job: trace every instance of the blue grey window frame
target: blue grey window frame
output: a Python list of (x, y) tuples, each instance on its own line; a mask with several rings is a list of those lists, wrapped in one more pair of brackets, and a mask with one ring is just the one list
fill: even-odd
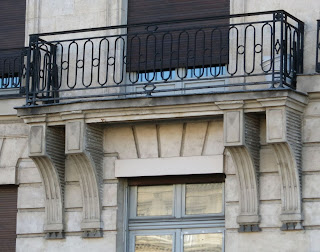
[(225, 196), (225, 183), (220, 183), (222, 186), (222, 212), (217, 214), (193, 215), (187, 215), (184, 213), (185, 205), (185, 184), (173, 184), (174, 189), (173, 198), (173, 214), (169, 216), (136, 216), (137, 202), (137, 190), (138, 186), (129, 186), (127, 191), (128, 223), (127, 230), (128, 234), (127, 251), (134, 252), (135, 244), (135, 237), (138, 235), (173, 235), (173, 252), (183, 252), (183, 234), (190, 234), (215, 233), (222, 233), (222, 251), (224, 251), (225, 229), (225, 202), (224, 198)]

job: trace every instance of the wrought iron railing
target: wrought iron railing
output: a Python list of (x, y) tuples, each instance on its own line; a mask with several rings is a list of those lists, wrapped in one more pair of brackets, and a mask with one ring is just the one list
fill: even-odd
[(317, 20), (317, 34), (316, 55), (316, 67), (315, 71), (319, 73), (320, 73), (320, 60), (319, 56), (320, 52), (320, 20)]
[(5, 95), (9, 94), (3, 90), (19, 90), (19, 94), (24, 94), (26, 72), (26, 68), (27, 52), (28, 48), (11, 48), (9, 49), (0, 49), (0, 97), (3, 93)]
[(177, 95), (197, 93), (231, 92), (249, 90), (296, 88), (296, 74), (303, 71), (303, 49), (304, 23), (287, 12), (281, 10), (274, 11), (168, 22), (147, 24), (127, 25), (30, 35), (30, 49), (28, 53), (28, 65), (26, 91), (27, 105), (34, 105), (44, 103), (57, 103), (62, 101), (101, 98), (122, 98)]

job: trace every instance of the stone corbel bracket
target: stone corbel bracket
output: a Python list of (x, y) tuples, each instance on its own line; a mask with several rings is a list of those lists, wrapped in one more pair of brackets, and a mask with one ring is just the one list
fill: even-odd
[(44, 231), (47, 239), (59, 239), (64, 238), (64, 220), (63, 216), (64, 212), (64, 203), (65, 159), (64, 147), (65, 145), (65, 133), (63, 128), (53, 127), (49, 127), (44, 123), (42, 124), (32, 125), (29, 134), (29, 157), (33, 160), (37, 167), (42, 178), (46, 196), (45, 203), (45, 212), (46, 218), (44, 227)]
[(228, 110), (224, 111), (224, 145), (226, 149), (230, 154), (236, 167), (236, 172), (239, 188), (239, 198), (240, 212), (237, 221), (239, 225), (239, 232), (254, 232), (261, 231), (259, 224), (260, 220), (259, 211), (259, 182), (258, 177), (260, 153), (260, 119), (254, 114), (245, 114), (242, 109), (238, 109), (234, 110)]
[(86, 124), (83, 119), (66, 122), (66, 145), (65, 152), (75, 164), (78, 173), (82, 195), (83, 209), (83, 219), (81, 224), (81, 228), (83, 232), (83, 237), (88, 238), (103, 237), (101, 217), (101, 206), (102, 184), (103, 170), (102, 166), (103, 158), (103, 131), (99, 126)]
[(302, 186), (301, 182), (302, 164), (302, 142), (301, 138), (302, 126), (302, 116), (301, 112), (285, 106), (280, 107), (272, 107), (266, 109), (266, 135), (267, 143), (272, 145), (278, 164), (281, 186), (282, 211), (281, 216), (282, 225), (281, 230), (299, 230), (303, 229), (302, 224), (303, 219), (301, 201), (302, 203)]

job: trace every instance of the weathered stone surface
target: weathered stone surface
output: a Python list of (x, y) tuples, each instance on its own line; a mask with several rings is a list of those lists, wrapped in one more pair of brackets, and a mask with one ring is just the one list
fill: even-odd
[(262, 145), (266, 144), (266, 119), (267, 118), (263, 117), (261, 118), (260, 119), (260, 144)]
[(280, 179), (278, 174), (265, 174), (262, 176), (260, 176), (260, 200), (270, 200), (281, 199), (280, 192)]
[(122, 158), (137, 158), (137, 153), (134, 139), (133, 135), (133, 131), (131, 127), (126, 126), (123, 126), (119, 127), (113, 127), (107, 128), (104, 132), (104, 152), (107, 153), (119, 153), (119, 157)]
[(285, 121), (286, 113), (284, 108), (273, 108), (267, 110), (267, 125), (266, 129), (267, 141), (268, 143), (275, 142), (281, 142), (286, 140), (286, 138), (285, 133), (286, 135)]
[(215, 120), (209, 122), (207, 135), (205, 140), (205, 144), (203, 147), (203, 155), (210, 155), (223, 154), (224, 150), (223, 139), (223, 120)]
[(303, 187), (302, 196), (304, 199), (311, 198), (316, 198), (320, 199), (319, 180), (320, 182), (320, 173), (315, 174), (303, 175), (302, 178)]
[(161, 157), (173, 157), (180, 156), (181, 143), (182, 139), (183, 131), (183, 125), (184, 124), (181, 123), (177, 124), (163, 124), (159, 125), (160, 146), (160, 149)]
[[(264, 252), (277, 251), (291, 252), (294, 251), (318, 251), (317, 247), (320, 243), (316, 240), (311, 246), (311, 240), (313, 236), (312, 231), (308, 231), (282, 232), (276, 228), (272, 230), (263, 230), (262, 232), (246, 233), (239, 234), (235, 232), (232, 232), (227, 230), (225, 235), (225, 239), (232, 242), (225, 243), (225, 251), (249, 252), (260, 251)], [(319, 231), (315, 231), (318, 233), (320, 234)]]
[(27, 138), (23, 137), (24, 138), (5, 138), (3, 141), (1, 150), (0, 163), (0, 167), (14, 167), (17, 165), (19, 158), (23, 158), (25, 156), (24, 153), (27, 148)]
[(17, 106), (21, 106), (25, 103), (25, 99), (21, 98), (23, 99), (1, 99), (0, 104), (0, 115), (16, 115), (16, 110), (13, 108)]
[(81, 226), (80, 226), (82, 219), (82, 211), (66, 211), (65, 214), (65, 232), (81, 232)]
[(45, 146), (45, 139), (44, 126), (32, 126), (30, 130), (29, 141), (29, 153), (33, 155), (39, 154), (37, 155), (42, 155), (44, 154)]
[(40, 184), (34, 184), (32, 185), (24, 186), (20, 186), (18, 189), (18, 203), (17, 207), (20, 208), (44, 208), (45, 206), (45, 202), (44, 204), (45, 198), (45, 193), (42, 185)]
[(79, 181), (79, 174), (77, 172), (77, 168), (75, 167), (76, 165), (71, 158), (67, 156), (65, 162), (65, 168), (66, 166), (65, 173), (65, 181), (68, 182), (74, 182)]
[(278, 172), (279, 169), (278, 166), (275, 155), (274, 154), (274, 149), (269, 146), (262, 146), (262, 147), (260, 150), (260, 171), (263, 172)]
[(117, 158), (118, 157), (110, 156), (112, 157), (109, 156), (105, 157), (104, 156), (103, 165), (103, 178), (106, 179), (115, 179), (115, 161)]
[(320, 224), (320, 202), (304, 202), (303, 204), (304, 222), (303, 221), (304, 226), (319, 226)]
[(32, 251), (33, 252), (44, 252), (42, 251), (52, 252), (61, 251), (76, 252), (101, 251), (116, 252), (116, 234), (112, 232), (110, 233), (104, 233), (103, 239), (83, 239), (79, 236), (68, 236), (64, 239), (51, 241), (52, 240), (46, 240), (40, 237), (24, 238), (18, 238), (16, 247), (18, 252)]
[[(23, 137), (21, 136), (27, 137), (27, 136), (29, 132), (29, 126), (19, 121), (18, 122), (6, 123), (4, 123), (0, 124), (0, 134), (1, 136), (12, 137)], [(15, 119), (18, 120), (18, 118)]]
[(103, 230), (105, 230), (112, 231), (112, 230), (116, 231), (117, 229), (117, 207), (107, 207), (109, 208), (104, 208), (102, 212), (102, 220), (104, 224)]
[(320, 119), (319, 117), (316, 117), (312, 118), (308, 118), (304, 119), (303, 136), (303, 142), (305, 143), (309, 143), (320, 142), (320, 131), (314, 129), (319, 129), (320, 127)]
[(241, 110), (237, 110), (233, 111), (226, 111), (224, 117), (224, 142), (225, 146), (229, 146), (242, 145), (244, 144), (244, 140), (243, 115), (243, 111)]
[(17, 234), (23, 234), (42, 233), (43, 231), (45, 215), (44, 208), (42, 213), (37, 211), (30, 212), (18, 212), (17, 215)]
[(235, 203), (229, 203), (225, 204), (225, 227), (226, 229), (231, 228), (236, 228), (236, 230), (239, 226), (237, 222), (237, 217), (239, 214), (239, 204)]
[(302, 150), (302, 161), (303, 165), (302, 167), (303, 171), (320, 171), (320, 154), (319, 156), (320, 150), (320, 145), (315, 145), (317, 146), (304, 146)]
[(65, 187), (65, 208), (71, 208), (82, 207), (82, 201), (80, 184), (75, 184), (69, 185), (71, 184), (66, 184)]
[(225, 184), (225, 200), (226, 202), (239, 201), (239, 187), (237, 179), (235, 175), (229, 175), (226, 177)]
[(261, 228), (268, 227), (280, 228), (282, 224), (280, 220), (281, 208), (281, 202), (279, 201), (278, 203), (274, 202), (265, 202), (262, 204), (260, 204), (260, 210), (261, 222), (260, 226)]
[(83, 125), (80, 121), (77, 121), (73, 122), (68, 122), (66, 125), (66, 153), (71, 153), (77, 151), (75, 152), (82, 151), (83, 149), (83, 144), (82, 146), (83, 140), (83, 132), (84, 130)]
[(236, 168), (231, 156), (229, 152), (227, 151), (225, 152), (224, 165), (224, 173), (228, 175), (228, 174), (233, 175), (237, 174), (236, 173)]
[(0, 185), (11, 184), (16, 184), (16, 167), (4, 167), (0, 168)]
[(116, 206), (117, 204), (117, 189), (118, 185), (116, 184), (104, 184), (103, 187), (103, 196), (102, 205), (105, 206)]
[(18, 174), (18, 182), (19, 184), (28, 183), (41, 183), (42, 181), (42, 180), (39, 173), (38, 169), (35, 167), (30, 167), (23, 168), (20, 166), (19, 165)]
[(141, 158), (153, 158), (158, 157), (158, 143), (157, 136), (156, 125), (138, 125), (140, 126), (135, 126), (133, 127), (135, 136), (136, 144), (137, 147)]
[(211, 156), (204, 156), (182, 157), (159, 158), (141, 159), (124, 159), (115, 161), (115, 176), (120, 177), (128, 177), (151, 176), (180, 175), (200, 174), (223, 173), (223, 155), (213, 155)]
[(184, 156), (194, 156), (201, 155), (206, 134), (208, 123), (209, 122), (198, 122), (192, 123), (194, 122), (190, 122), (186, 124), (184, 140), (183, 139), (184, 143), (182, 146), (181, 155)]

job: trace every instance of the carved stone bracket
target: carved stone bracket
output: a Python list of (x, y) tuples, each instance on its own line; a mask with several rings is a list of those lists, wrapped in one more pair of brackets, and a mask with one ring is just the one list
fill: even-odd
[(81, 224), (81, 228), (83, 232), (83, 238), (102, 237), (101, 206), (102, 185), (103, 167), (102, 169), (103, 155), (103, 131), (99, 126), (88, 125), (82, 120), (77, 120), (66, 123), (66, 145), (65, 152), (75, 164), (79, 177), (82, 194), (83, 210), (83, 219)]
[(239, 225), (239, 232), (252, 232), (261, 231), (259, 227), (260, 218), (259, 213), (259, 182), (258, 177), (260, 153), (260, 139), (259, 135), (260, 131), (260, 120), (255, 114), (245, 114), (241, 108), (237, 110), (229, 110), (224, 112), (224, 144), (226, 148), (230, 153), (236, 167), (236, 174), (240, 190), (239, 195), (240, 212), (237, 221)]
[(59, 239), (64, 238), (64, 222), (63, 218), (64, 208), (63, 204), (64, 200), (64, 184), (65, 162), (65, 152), (64, 154), (65, 136), (64, 129), (56, 127), (47, 127), (47, 125), (43, 123), (44, 124), (32, 125), (29, 134), (29, 157), (33, 160), (37, 167), (42, 178), (46, 196), (45, 205), (45, 211), (46, 217), (44, 229), (47, 239)]
[(301, 202), (302, 197), (301, 192), (302, 187), (301, 180), (301, 172), (302, 168), (301, 157), (302, 146), (301, 137), (301, 130), (302, 122), (301, 115), (298, 111), (282, 106), (284, 107), (267, 108), (266, 114), (267, 124), (267, 143), (272, 145), (275, 153), (278, 165), (281, 184), (282, 211), (281, 216), (282, 225), (281, 230), (299, 230), (303, 228), (301, 223), (303, 219), (302, 213)]

